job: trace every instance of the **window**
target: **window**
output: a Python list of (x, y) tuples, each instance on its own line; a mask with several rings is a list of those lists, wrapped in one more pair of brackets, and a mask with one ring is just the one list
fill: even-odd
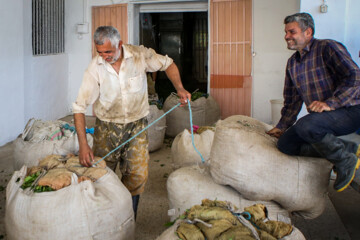
[(64, 43), (65, 36), (64, 35), (64, 0), (32, 0), (32, 37), (33, 55), (49, 55), (53, 54), (64, 53), (65, 44)]

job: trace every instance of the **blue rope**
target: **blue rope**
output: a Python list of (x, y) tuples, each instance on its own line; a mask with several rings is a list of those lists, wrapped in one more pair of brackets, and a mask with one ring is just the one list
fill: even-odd
[[(161, 116), (142, 130), (126, 141), (111, 151), (110, 152), (95, 163), (92, 165), (96, 165), (107, 157), (118, 149), (120, 148), (146, 130), (162, 118), (172, 111), (182, 103), (179, 103), (173, 107), (168, 111)], [(196, 148), (194, 143), (193, 128), (192, 117), (192, 113), (190, 104), (190, 100), (188, 100), (189, 111), (190, 115), (191, 134), (192, 136), (192, 143), (195, 149), (200, 156), (202, 160), (203, 164), (205, 162), (204, 159), (201, 154)]]
[(193, 127), (192, 116), (192, 112), (190, 102), (190, 100), (188, 100), (189, 113), (190, 123), (191, 134), (192, 140), (192, 144), (195, 150), (199, 155), (201, 158), (202, 163), (205, 163), (205, 161), (202, 155), (195, 146), (194, 141)]

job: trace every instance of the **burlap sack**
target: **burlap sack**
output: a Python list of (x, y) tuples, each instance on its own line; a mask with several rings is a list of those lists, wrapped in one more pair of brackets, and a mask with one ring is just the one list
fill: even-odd
[(99, 240), (123, 240), (134, 239), (135, 234), (135, 224), (131, 196), (129, 192), (119, 179), (116, 174), (107, 168), (108, 172), (102, 177), (95, 182), (89, 181), (83, 181), (79, 183), (76, 174), (71, 174), (71, 185), (60, 190), (51, 192), (35, 193), (21, 189), (20, 187), (26, 175), (27, 169), (25, 165), (20, 171), (16, 171), (10, 180), (6, 190), (6, 204), (5, 223), (7, 239), (12, 240), (30, 240), (34, 239), (43, 240), (58, 240), (69, 239), (86, 240), (90, 239)]
[[(155, 123), (155, 124), (148, 128), (149, 149), (149, 152), (153, 152), (161, 148), (162, 147), (165, 135), (166, 127), (166, 118), (165, 116)], [(164, 111), (159, 109), (156, 105), (150, 105), (149, 108), (149, 113), (147, 116), (148, 124), (150, 124), (156, 120), (164, 114)]]
[(46, 158), (41, 159), (38, 166), (46, 169), (50, 169), (58, 167), (63, 167), (65, 166), (63, 162), (59, 161), (59, 155), (53, 155), (55, 154), (44, 157)]
[[(28, 176), (39, 171), (43, 172), (45, 176), (40, 177), (38, 183), (39, 186), (48, 186), (55, 190), (58, 190), (65, 187), (69, 186), (71, 183), (71, 177), (74, 172), (79, 178), (79, 182), (87, 180), (96, 181), (107, 173), (105, 160), (100, 162), (94, 167), (85, 167), (81, 165), (78, 156), (73, 156), (49, 155), (40, 161), (39, 166), (32, 167), (28, 172)], [(100, 158), (96, 156), (94, 160), (98, 161)]]
[[(191, 103), (192, 116), (193, 124), (200, 126), (210, 126), (216, 123), (220, 118), (220, 110), (219, 106), (213, 97), (209, 96), (208, 98), (202, 97), (198, 99)], [(178, 107), (168, 114), (167, 113), (166, 120), (167, 126), (166, 131), (166, 135), (173, 137), (177, 135), (185, 129), (190, 129), (189, 110), (188, 105), (182, 107)], [(163, 108), (165, 112), (166, 112), (179, 103), (179, 98), (172, 94), (166, 100)]]
[[(176, 169), (181, 167), (190, 166), (198, 163), (202, 163), (202, 160), (200, 156), (196, 151), (193, 146), (191, 133), (186, 129), (177, 135), (173, 142), (171, 147), (171, 151), (173, 163), (173, 167)], [(195, 146), (202, 156), (207, 165), (209, 158), (214, 135), (214, 131), (210, 130), (206, 130), (200, 134), (194, 133), (194, 142)]]
[(257, 120), (244, 116), (232, 116), (218, 123), (215, 134), (210, 157), (211, 158), (210, 171), (213, 178), (218, 184), (229, 185), (236, 189), (242, 196), (252, 200), (276, 201), (284, 208), (292, 212), (296, 212), (306, 218), (314, 218), (318, 216), (323, 212), (325, 205), (325, 198), (329, 182), (329, 177), (332, 166), (326, 159), (289, 156), (282, 153), (277, 149), (276, 144), (277, 139), (271, 137), (265, 133), (271, 127)]
[[(289, 223), (289, 224), (283, 222), (270, 220), (267, 219), (267, 208), (262, 204), (255, 204), (249, 207), (245, 207), (244, 210), (251, 215), (251, 222), (244, 219), (240, 220), (228, 210), (238, 213), (243, 212), (238, 210), (229, 202), (224, 202), (217, 200), (213, 201), (206, 199), (203, 200), (201, 205), (195, 205), (188, 209), (181, 219), (176, 221), (174, 226), (169, 228), (157, 238), (157, 240), (180, 239), (192, 240), (203, 239), (217, 239), (221, 240), (236, 239), (260, 239), (265, 240), (288, 239), (301, 240), (305, 238), (301, 232)], [(256, 223), (257, 229), (252, 225)]]
[[(165, 230), (161, 235), (156, 238), (156, 240), (179, 240), (179, 236), (176, 233), (176, 231), (181, 223), (185, 221), (182, 220), (177, 220), (174, 225)], [(305, 240), (305, 238), (304, 236), (298, 228), (294, 227), (291, 233), (291, 234), (285, 237), (280, 239), (281, 240)], [(246, 238), (242, 238), (240, 239), (244, 239)]]
[(57, 190), (69, 186), (71, 183), (71, 177), (73, 173), (69, 171), (65, 168), (57, 168), (49, 170), (46, 174), (46, 175), (41, 178), (40, 179), (38, 183), (39, 186), (50, 186), (52, 189)]

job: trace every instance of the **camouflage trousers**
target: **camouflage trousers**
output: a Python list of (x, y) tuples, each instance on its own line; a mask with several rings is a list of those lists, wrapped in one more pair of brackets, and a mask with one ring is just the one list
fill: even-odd
[[(119, 166), (122, 176), (121, 180), (133, 196), (141, 194), (144, 190), (145, 184), (148, 178), (148, 164), (149, 160), (148, 143), (148, 138), (147, 131), (145, 131), (105, 158), (107, 166), (115, 172), (117, 165), (120, 164)], [(94, 134), (94, 142), (93, 151), (95, 156), (103, 157), (118, 146), (139, 132), (147, 126), (147, 121), (146, 117), (131, 123), (122, 124), (106, 122), (96, 119)]]

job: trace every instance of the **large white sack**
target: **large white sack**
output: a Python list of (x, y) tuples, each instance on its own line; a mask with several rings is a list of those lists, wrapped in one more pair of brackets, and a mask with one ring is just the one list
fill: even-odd
[[(65, 136), (58, 140), (44, 140), (37, 142), (28, 141), (24, 141), (21, 137), (17, 138), (14, 142), (14, 159), (13, 166), (15, 170), (19, 170), (24, 164), (28, 167), (37, 166), (40, 160), (49, 155), (55, 154), (57, 155), (78, 154), (79, 148), (78, 138), (76, 133), (73, 133), (69, 136)], [(94, 146), (93, 145), (93, 138), (91, 134), (86, 134), (87, 140), (90, 147)]]
[[(243, 196), (229, 186), (225, 186), (215, 183), (207, 169), (201, 169), (195, 166), (183, 167), (171, 173), (167, 181), (167, 187), (170, 210), (169, 212), (173, 212), (175, 214), (171, 217), (171, 221), (175, 220), (180, 215), (193, 206), (200, 204), (203, 199), (217, 200), (222, 201), (228, 201), (239, 208), (239, 212), (243, 211), (245, 207), (251, 206), (257, 203), (263, 204), (267, 207), (268, 213), (268, 219), (273, 220), (282, 221), (291, 224), (288, 211), (282, 208), (277, 203), (270, 201), (253, 201), (243, 198)], [(163, 232), (156, 240), (177, 240), (179, 239), (175, 232), (181, 221), (176, 221), (174, 225)], [(293, 232), (288, 236), (281, 239), (285, 240), (301, 240), (306, 239), (298, 229), (293, 226)]]
[(115, 174), (111, 170), (107, 168), (109, 172), (95, 182), (87, 181), (77, 183), (77, 177), (73, 173), (71, 186), (52, 192), (34, 193), (20, 188), (26, 175), (27, 167), (23, 166), (20, 171), (15, 171), (6, 189), (6, 202), (5, 225), (8, 240), (31, 240), (35, 239), (40, 240), (61, 240), (68, 239), (87, 240), (91, 239), (96, 240), (105, 240), (134, 239), (135, 223), (131, 195)]
[[(162, 147), (165, 135), (166, 127), (166, 117), (163, 117), (153, 125), (152, 126), (148, 128), (149, 149), (149, 153), (157, 150), (161, 148)], [(156, 105), (150, 105), (149, 108), (149, 113), (147, 116), (148, 123), (149, 125), (160, 117), (164, 114), (164, 111), (159, 109)]]
[[(220, 109), (218, 104), (213, 97), (209, 96), (207, 98), (203, 97), (191, 102), (192, 118), (194, 125), (203, 126), (210, 126), (216, 123), (220, 118)], [(189, 110), (188, 105), (176, 108), (166, 116), (166, 120), (167, 126), (166, 131), (166, 135), (174, 137), (185, 129), (190, 129)], [(179, 103), (179, 99), (175, 94), (171, 94), (166, 100), (163, 107), (164, 111), (166, 112)]]
[(271, 137), (265, 133), (271, 127), (257, 120), (244, 116), (232, 116), (218, 123), (215, 134), (211, 152), (210, 172), (215, 182), (225, 185), (230, 185), (243, 195), (245, 198), (253, 200), (273, 200), (289, 211), (297, 213), (306, 218), (314, 218), (320, 215), (323, 211), (325, 207), (325, 199), (329, 182), (330, 173), (332, 166), (326, 159), (291, 156), (281, 153), (276, 146), (276, 138)]
[[(192, 143), (192, 137), (190, 131), (185, 129), (185, 130), (177, 135), (174, 140), (171, 147), (171, 151), (173, 163), (173, 167), (176, 169), (178, 168), (202, 163), (202, 160), (200, 156), (196, 151)], [(214, 136), (214, 131), (210, 130), (207, 130), (199, 134), (194, 133), (194, 143), (196, 148), (201, 154), (206, 164), (207, 164), (209, 159), (210, 155), (211, 148)]]
[(228, 201), (237, 207), (242, 211), (246, 207), (259, 203), (263, 204), (267, 207), (270, 220), (277, 220), (291, 223), (290, 220), (288, 211), (280, 207), (277, 203), (270, 201), (253, 201), (245, 199), (242, 195), (229, 186), (225, 186), (215, 183), (207, 169), (201, 169), (195, 165), (190, 167), (183, 167), (171, 173), (168, 178), (167, 183), (167, 189), (169, 202), (170, 214), (172, 211), (171, 221), (175, 220), (180, 215), (184, 213), (186, 209), (188, 209), (195, 205), (199, 205), (203, 199), (217, 200), (222, 201)]
[(61, 126), (67, 123), (67, 122), (61, 120), (47, 121), (43, 121), (39, 119), (37, 119), (31, 118), (28, 122), (22, 134), (22, 137), (25, 141), (38, 142), (51, 138), (52, 134), (60, 129)]
[[(177, 220), (174, 224), (174, 225), (165, 230), (161, 235), (156, 238), (156, 240), (179, 240), (179, 238), (176, 233), (175, 233), (180, 224), (183, 220)], [(305, 240), (305, 238), (303, 234), (302, 234), (300, 230), (293, 226), (292, 225), (293, 229), (291, 233), (291, 234), (285, 237), (280, 239), (281, 240)]]

